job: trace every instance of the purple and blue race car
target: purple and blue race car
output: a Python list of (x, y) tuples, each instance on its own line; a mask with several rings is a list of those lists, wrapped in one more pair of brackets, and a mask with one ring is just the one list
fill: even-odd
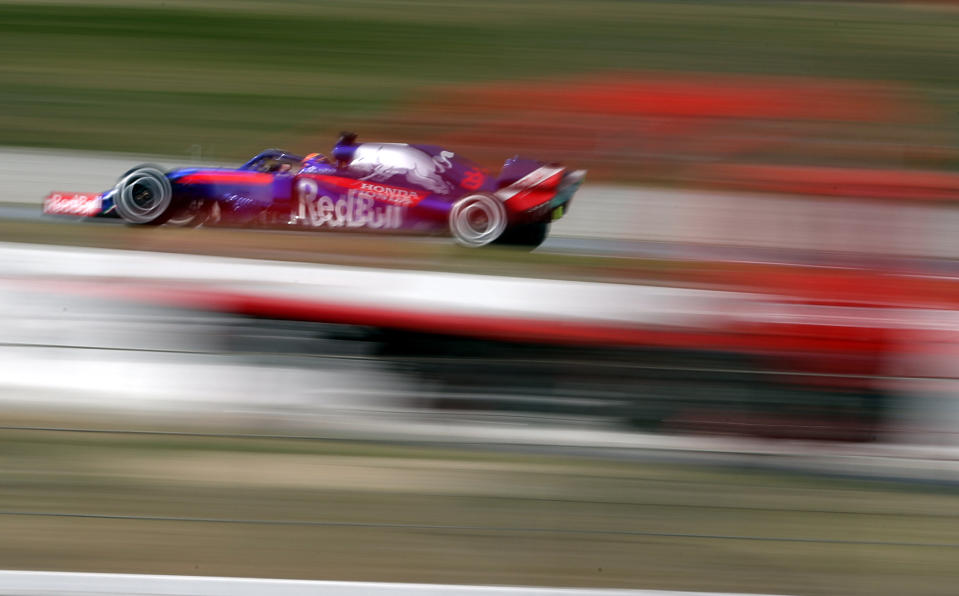
[(99, 194), (53, 193), (45, 199), (44, 210), (47, 214), (119, 218), (134, 225), (227, 226), (285, 227), (304, 229), (359, 230), (451, 236), (460, 244), (474, 248), (494, 243), (536, 247), (546, 238), (550, 223), (567, 213), (572, 196), (583, 182), (585, 171), (571, 171), (559, 165), (517, 157), (508, 159), (497, 177), (488, 176), (478, 165), (451, 151), (436, 146), (395, 143), (356, 143), (356, 134), (344, 133), (334, 146), (330, 158), (316, 153), (303, 157), (275, 149), (263, 151), (238, 168), (188, 168), (166, 171), (154, 165), (141, 165), (123, 174), (114, 188)]

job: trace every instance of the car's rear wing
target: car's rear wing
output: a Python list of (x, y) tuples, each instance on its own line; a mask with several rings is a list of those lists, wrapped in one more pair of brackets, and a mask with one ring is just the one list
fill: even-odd
[(567, 212), (570, 201), (585, 179), (586, 170), (577, 170), (571, 171), (559, 165), (542, 165), (508, 185), (496, 191), (496, 196), (502, 200), (514, 219), (525, 219), (531, 222), (556, 220)]

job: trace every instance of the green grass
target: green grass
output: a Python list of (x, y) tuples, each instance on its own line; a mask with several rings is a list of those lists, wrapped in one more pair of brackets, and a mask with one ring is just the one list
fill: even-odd
[(670, 70), (861, 78), (897, 81), (955, 112), (959, 107), (959, 85), (954, 72), (959, 53), (959, 12), (925, 7), (838, 3), (550, 1), (507, 2), (502, 0), (459, 2), (362, 0), (346, 2), (140, 2), (0, 3), (0, 144), (101, 149), (180, 155), (197, 145), (213, 158), (236, 159), (264, 146), (279, 145), (303, 151), (316, 149), (314, 140), (346, 127), (366, 131), (375, 119), (441, 85), (614, 70)]
[[(954, 488), (838, 479), (734, 467), (687, 465), (357, 442), (87, 434), (7, 430), (0, 440), (0, 466), (4, 471), (4, 490), (0, 492), (0, 554), (5, 568), (278, 577), (319, 579), (649, 588), (801, 594), (949, 594), (959, 577), (955, 564), (958, 521)], [(259, 520), (256, 524), (219, 521), (175, 521), (168, 518), (205, 518), (211, 520)], [(70, 512), (102, 517), (57, 517)]]

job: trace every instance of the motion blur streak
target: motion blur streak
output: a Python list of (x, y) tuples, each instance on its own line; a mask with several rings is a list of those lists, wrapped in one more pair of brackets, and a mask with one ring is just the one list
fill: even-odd
[[(959, 539), (959, 140), (959, 15), (954, 2), (776, 2), (619, 0), (256, 2), (249, 0), (0, 0), (0, 566), (9, 569), (486, 585), (562, 586), (803, 595), (954, 595), (959, 578), (955, 549)], [(515, 191), (503, 161), (517, 154), (515, 173), (589, 170), (573, 201), (535, 215), (541, 246), (522, 252), (500, 245), (465, 251), (444, 237), (220, 227), (223, 176), (263, 182), (264, 197), (288, 188), (268, 220), (238, 183), (229, 199), (253, 225), (289, 224), (294, 185), (279, 172), (204, 170), (205, 195), (184, 206), (148, 184), (124, 194), (130, 213), (154, 200), (153, 226), (43, 215), (43, 197), (63, 214), (111, 209), (100, 193), (140, 164), (232, 169), (267, 147), (316, 158), (332, 178), (355, 153), (352, 130), (361, 142), (436, 145), (435, 168), (476, 159), (448, 185), (503, 197)], [(384, 182), (392, 214), (422, 233), (397, 194), (429, 204), (427, 190)], [(474, 225), (491, 233), (513, 222), (485, 198)], [(446, 232), (446, 215), (427, 222)]]

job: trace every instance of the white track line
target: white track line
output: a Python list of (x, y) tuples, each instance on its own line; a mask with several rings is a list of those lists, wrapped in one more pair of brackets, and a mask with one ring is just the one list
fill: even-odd
[(40, 572), (32, 571), (0, 571), (0, 593), (37, 596), (44, 595), (52, 596), (134, 594), (142, 596), (259, 596), (265, 594), (276, 596), (543, 596), (551, 595), (566, 596), (747, 596), (742, 594), (667, 591), (657, 590), (544, 588), (507, 586), (487, 586), (321, 581), (191, 576)]

